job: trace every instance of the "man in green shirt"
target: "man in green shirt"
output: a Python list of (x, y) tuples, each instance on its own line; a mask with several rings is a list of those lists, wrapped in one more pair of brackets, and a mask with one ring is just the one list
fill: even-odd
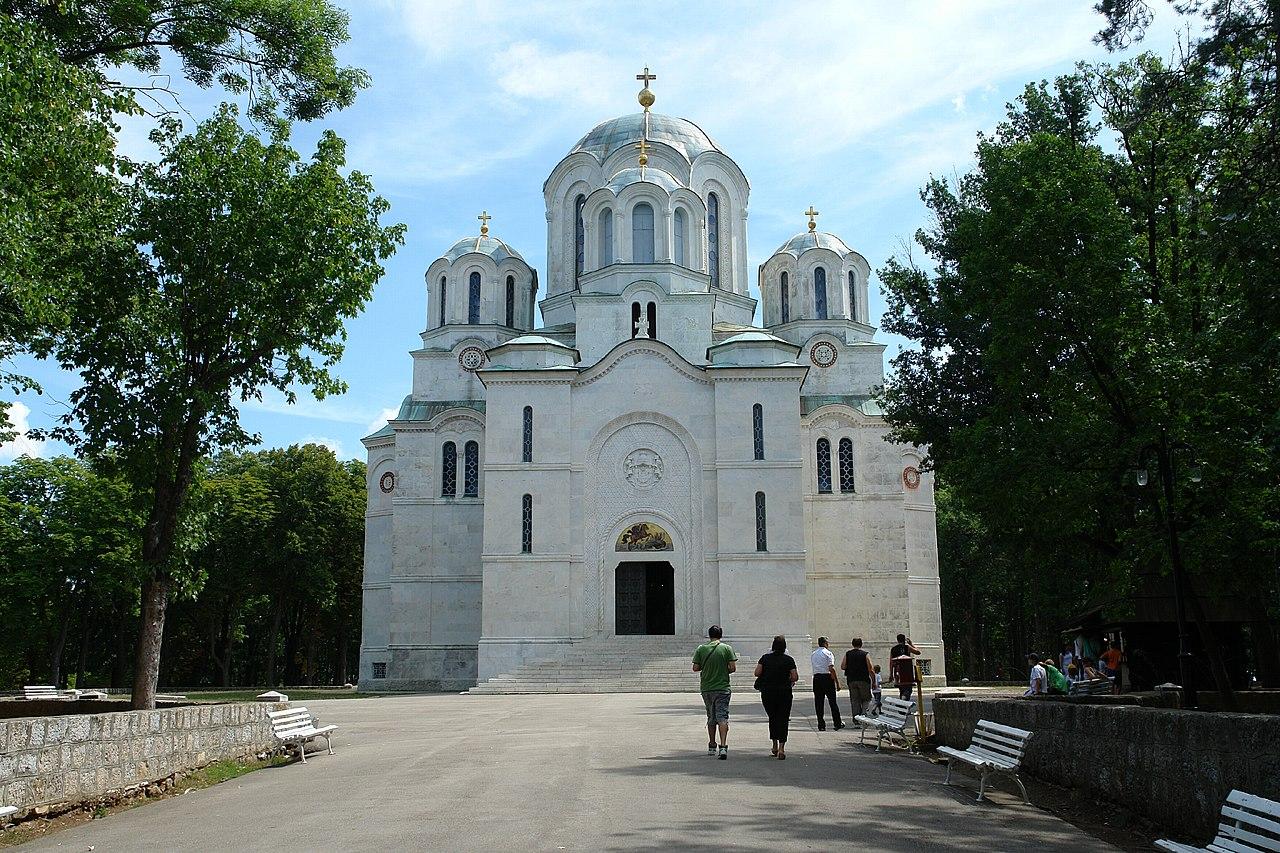
[(1048, 693), (1052, 695), (1069, 695), (1070, 683), (1064, 674), (1054, 665), (1050, 659), (1046, 659), (1042, 663), (1047, 675), (1048, 685)]
[(708, 755), (717, 756), (715, 733), (718, 726), (719, 736), (718, 759), (727, 760), (727, 737), (729, 725), (730, 673), (735, 672), (738, 656), (729, 645), (721, 642), (722, 630), (719, 625), (712, 625), (708, 632), (709, 641), (699, 646), (694, 652), (692, 671), (700, 674), (700, 684), (707, 715)]

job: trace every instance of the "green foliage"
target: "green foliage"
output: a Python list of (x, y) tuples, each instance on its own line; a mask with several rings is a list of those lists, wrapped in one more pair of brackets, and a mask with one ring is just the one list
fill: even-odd
[[(1020, 594), (1034, 615), (1004, 614), (998, 629), (1044, 646), (1069, 613), (1128, 588), (1136, 573), (1165, 568), (1167, 523), (1178, 529), (1196, 591), (1242, 596), (1261, 622), (1280, 615), (1275, 562), (1280, 543), (1280, 303), (1273, 280), (1280, 253), (1280, 160), (1275, 149), (1280, 117), (1276, 86), (1275, 22), (1262, 4), (1192, 4), (1214, 26), (1185, 62), (1171, 69), (1150, 55), (1116, 66), (1085, 68), (1053, 85), (1030, 86), (993, 137), (979, 139), (976, 168), (956, 184), (932, 180), (922, 194), (937, 224), (916, 234), (930, 265), (894, 257), (881, 272), (890, 308), (884, 326), (921, 344), (897, 357), (882, 396), (898, 439), (926, 446), (946, 491), (938, 509), (941, 547), (969, 570), (1009, 575), (993, 583), (954, 575), (943, 596), (970, 619)], [(1135, 488), (1131, 468), (1154, 465), (1158, 456), (1175, 466), (1174, 501)], [(1091, 114), (1116, 141), (1113, 154), (1101, 146)], [(1198, 484), (1184, 476), (1195, 463), (1205, 472)], [(1109, 4), (1118, 15), (1138, 14), (1131, 4)]]

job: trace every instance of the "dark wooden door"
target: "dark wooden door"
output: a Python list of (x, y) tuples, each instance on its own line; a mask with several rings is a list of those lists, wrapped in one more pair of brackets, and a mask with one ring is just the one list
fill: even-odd
[(625, 562), (618, 565), (615, 576), (615, 610), (616, 634), (625, 635), (646, 634), (647, 608), (647, 579), (645, 563)]

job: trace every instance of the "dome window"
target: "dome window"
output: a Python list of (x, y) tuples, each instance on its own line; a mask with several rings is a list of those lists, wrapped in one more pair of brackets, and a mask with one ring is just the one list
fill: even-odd
[(686, 216), (682, 208), (677, 208), (674, 214), (673, 234), (674, 238), (674, 246), (673, 259), (675, 264), (686, 267)]
[(602, 268), (612, 263), (613, 259), (613, 222), (612, 211), (607, 208), (600, 212), (598, 221), (599, 261), (598, 267)]
[(506, 325), (509, 327), (514, 327), (515, 303), (515, 281), (514, 276), (508, 275), (506, 281)]
[(707, 232), (708, 254), (708, 272), (712, 287), (719, 287), (720, 270), (719, 257), (719, 234), (718, 230), (720, 214), (718, 195), (713, 192), (708, 194), (707, 203)]
[(815, 316), (817, 319), (824, 320), (828, 319), (828, 313), (826, 279), (826, 270), (822, 267), (817, 267), (814, 271), (814, 298)]
[(472, 272), (470, 275), (468, 301), (468, 324), (479, 324), (480, 316), (481, 277), (479, 272)]
[(647, 203), (640, 203), (632, 210), (632, 263), (650, 264), (654, 262), (655, 255), (654, 234), (654, 212), (652, 206)]
[(441, 275), (439, 291), (439, 325), (442, 326), (446, 324), (447, 284), (447, 277)]
[(856, 291), (857, 293), (855, 273), (849, 270), (848, 275), (849, 305), (849, 318), (856, 321), (858, 318)]
[(780, 278), (780, 300), (781, 322), (784, 324), (790, 321), (789, 302), (789, 289), (788, 272), (782, 271)]
[(575, 287), (584, 270), (585, 258), (585, 228), (583, 214), (585, 203), (585, 196), (580, 194), (576, 197), (574, 211), (575, 269), (575, 275), (574, 279)]

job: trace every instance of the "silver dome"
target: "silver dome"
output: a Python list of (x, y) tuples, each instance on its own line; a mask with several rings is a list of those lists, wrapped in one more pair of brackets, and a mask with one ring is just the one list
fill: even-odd
[(477, 253), (488, 255), (497, 263), (513, 258), (523, 261), (522, 255), (499, 239), (490, 235), (482, 235), (463, 238), (458, 241), (442, 256), (451, 262), (456, 260), (466, 254)]
[(814, 248), (823, 248), (833, 251), (842, 256), (853, 253), (851, 249), (838, 237), (827, 232), (813, 231), (799, 234), (793, 237), (776, 250), (774, 254), (788, 253), (797, 257), (805, 251)]
[[(701, 128), (686, 119), (650, 113), (647, 137), (648, 141), (661, 143), (679, 152), (691, 163), (697, 156), (708, 151), (724, 152)], [(602, 162), (615, 152), (639, 141), (644, 133), (644, 113), (636, 113), (615, 118), (599, 124), (584, 136), (573, 148), (570, 153), (586, 152), (594, 155)]]
[(616, 195), (620, 193), (624, 188), (633, 184), (645, 182), (653, 184), (663, 189), (669, 194), (682, 186), (677, 179), (662, 170), (651, 167), (642, 168), (632, 167), (620, 171), (612, 177), (607, 185), (608, 189)]

